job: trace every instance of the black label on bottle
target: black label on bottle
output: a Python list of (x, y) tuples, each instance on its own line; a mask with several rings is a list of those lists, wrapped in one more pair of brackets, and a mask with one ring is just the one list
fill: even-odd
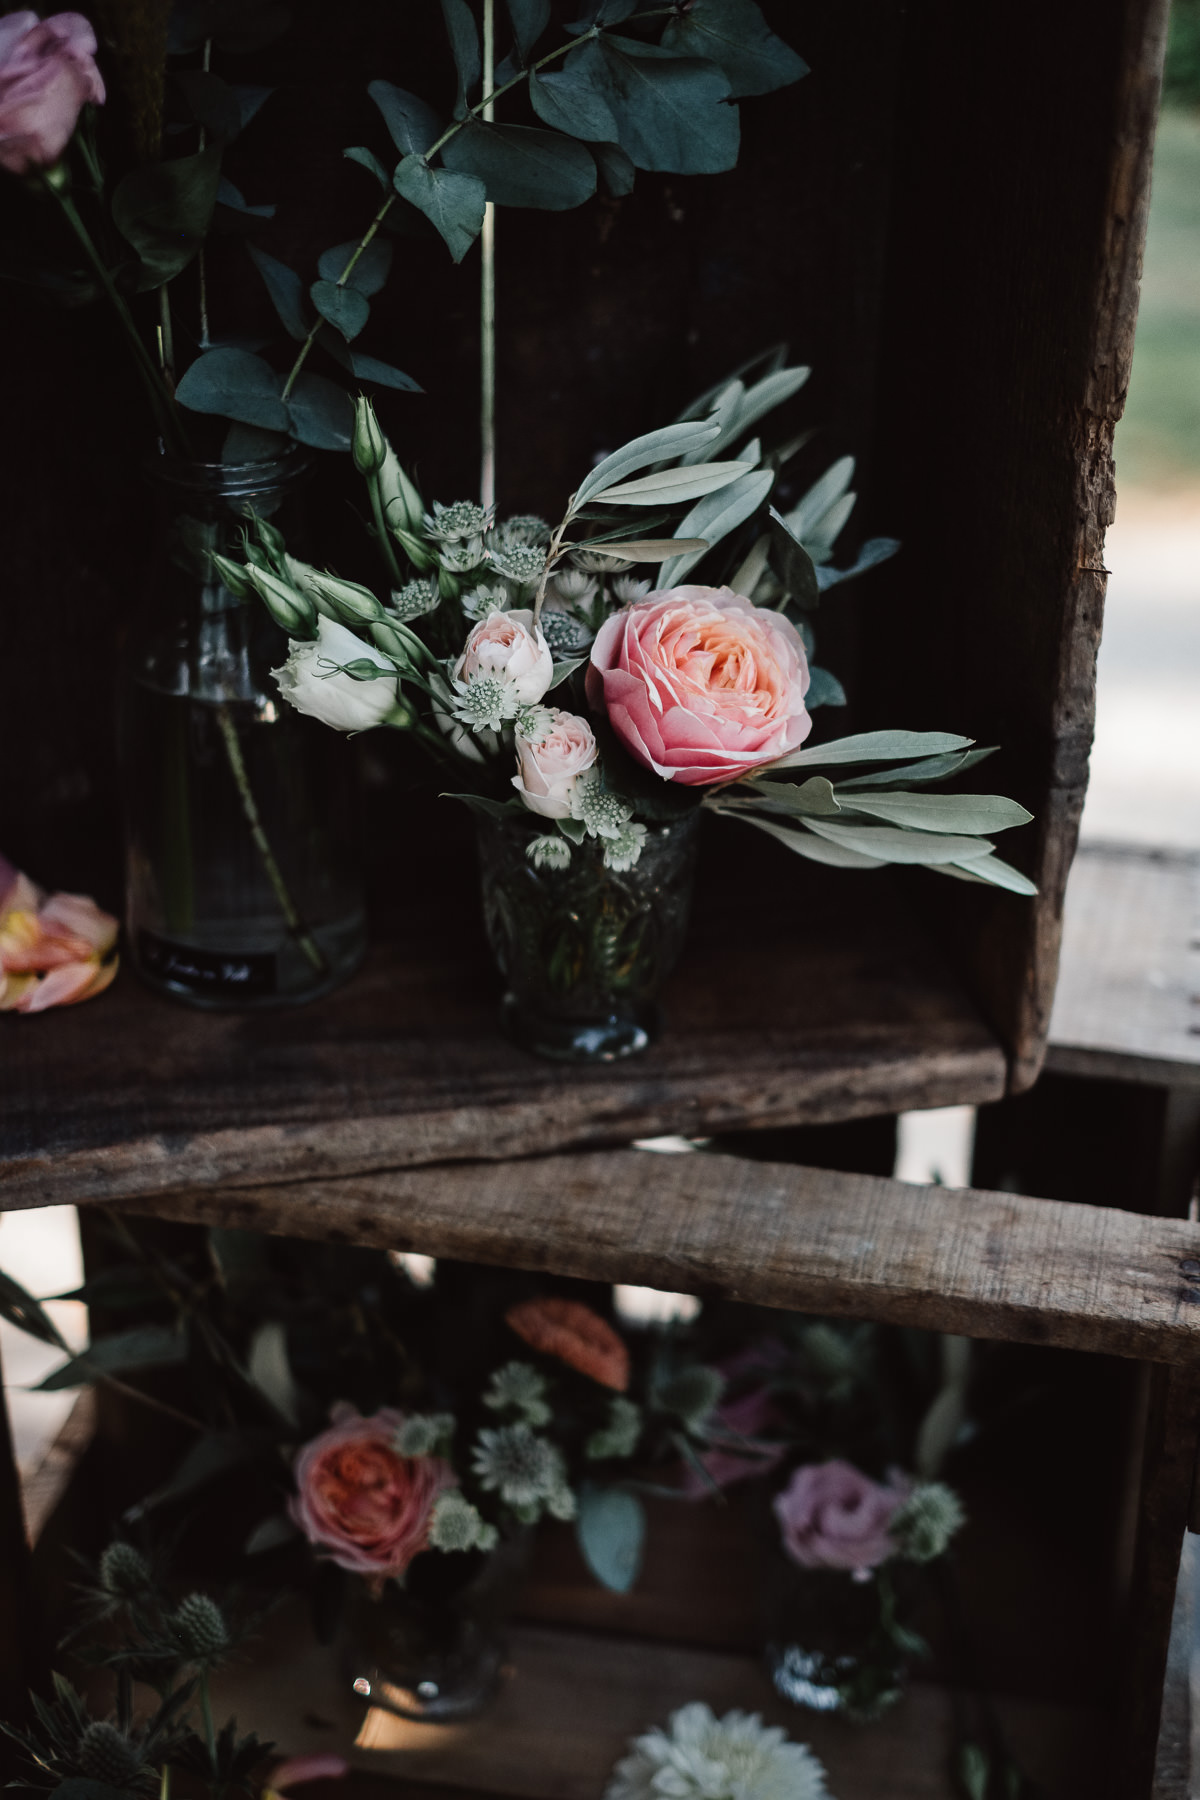
[(212, 952), (170, 941), (143, 929), (138, 935), (139, 959), (147, 974), (195, 991), (231, 998), (274, 994), (277, 984), (275, 955), (271, 953)]

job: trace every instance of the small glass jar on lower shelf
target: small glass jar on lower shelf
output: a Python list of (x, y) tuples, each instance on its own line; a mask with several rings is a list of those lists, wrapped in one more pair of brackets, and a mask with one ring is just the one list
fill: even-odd
[(782, 1697), (807, 1710), (839, 1714), (856, 1723), (877, 1720), (902, 1697), (909, 1663), (925, 1652), (925, 1643), (902, 1622), (913, 1602), (912, 1586), (919, 1573), (910, 1565), (890, 1564), (857, 1576), (840, 1570), (806, 1569), (773, 1558), (768, 1579), (766, 1662), (776, 1690)]
[(158, 459), (150, 475), (164, 505), (164, 534), (144, 605), (127, 644), (121, 702), (122, 779), (125, 804), (128, 949), (136, 969), (152, 987), (197, 1008), (255, 1009), (311, 1000), (333, 988), (357, 967), (365, 946), (354, 749), (344, 738), (283, 703), (270, 672), (287, 657), (287, 639), (260, 603), (239, 603), (216, 576), (209, 553), (236, 555), (249, 516), (276, 517), (308, 470), (310, 458), (294, 449), (273, 461), (207, 464)]
[(416, 1558), (401, 1581), (389, 1579), (376, 1591), (360, 1577), (354, 1580), (347, 1610), (342, 1661), (344, 1674), (354, 1695), (403, 1718), (433, 1723), (449, 1723), (473, 1717), (483, 1710), (499, 1689), (508, 1650), (504, 1629), (529, 1558), (533, 1532), (519, 1529), (488, 1552), (430, 1553)]
[(681, 954), (687, 926), (696, 858), (699, 816), (695, 810), (667, 823), (650, 823), (637, 863), (625, 871), (605, 867), (603, 839), (589, 838), (572, 848), (566, 868), (536, 867), (526, 851), (546, 827), (536, 816), (514, 812), (477, 818), (484, 919), (488, 940), (507, 986), (501, 1009), (505, 1028), (518, 1045), (546, 1058), (573, 1063), (608, 1062), (643, 1050), (659, 1031), (658, 991)]

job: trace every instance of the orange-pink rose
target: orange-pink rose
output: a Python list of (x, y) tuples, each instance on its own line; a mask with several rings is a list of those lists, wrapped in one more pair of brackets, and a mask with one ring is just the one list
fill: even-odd
[(430, 1517), (439, 1494), (455, 1483), (451, 1468), (439, 1457), (404, 1457), (395, 1449), (395, 1437), (405, 1415), (387, 1408), (366, 1419), (344, 1403), (332, 1409), (333, 1425), (303, 1448), (294, 1469), (297, 1492), (290, 1504), (292, 1518), (307, 1538), (343, 1568), (377, 1578), (401, 1574), (416, 1555), (427, 1547)]
[(18, 175), (54, 164), (66, 148), (84, 103), (103, 103), (106, 90), (94, 59), (97, 48), (96, 35), (85, 16), (70, 11), (41, 20), (34, 11), (21, 10), (0, 18), (0, 166)]
[(58, 893), (49, 897), (0, 855), (0, 1011), (37, 1012), (91, 998), (108, 988), (117, 971), (117, 959), (112, 955), (118, 932), (117, 921), (85, 896)]
[(810, 680), (803, 643), (793, 625), (780, 613), (757, 607), (728, 588), (684, 586), (653, 593), (606, 621), (594, 641), (586, 688), (591, 706), (605, 711), (617, 735), (636, 759), (663, 778), (689, 786), (729, 781), (798, 747), (812, 728), (804, 699)]

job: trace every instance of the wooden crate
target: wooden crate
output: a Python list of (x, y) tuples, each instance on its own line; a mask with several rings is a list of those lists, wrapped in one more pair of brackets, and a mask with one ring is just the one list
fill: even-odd
[[(1053, 990), (1062, 899), (1084, 788), (1112, 489), (1111, 438), (1128, 376), (1166, 0), (1062, 0), (964, 12), (943, 0), (856, 0), (803, 14), (776, 0), (766, 10), (814, 65), (808, 80), (744, 109), (745, 146), (737, 172), (696, 181), (641, 177), (633, 196), (563, 217), (506, 212), (500, 240), (501, 482), (505, 504), (546, 508), (598, 451), (657, 421), (736, 361), (780, 337), (817, 370), (794, 415), (824, 428), (795, 469), (799, 486), (847, 449), (862, 457), (859, 529), (900, 535), (901, 558), (824, 606), (821, 656), (845, 675), (855, 706), (823, 731), (869, 724), (959, 729), (1006, 748), (988, 771), (1038, 815), (1011, 853), (1041, 884), (1035, 903), (922, 875), (825, 877), (773, 845), (763, 866), (769, 924), (744, 891), (712, 889), (673, 999), (673, 1037), (636, 1075), (555, 1081), (486, 1037), (490, 999), (474, 979), (479, 941), (429, 922), (460, 915), (459, 820), (444, 812), (419, 860), (377, 869), (385, 921), (373, 963), (348, 996), (282, 1026), (205, 1026), (119, 992), (94, 1022), (42, 1021), (32, 1065), (14, 1031), (1, 1044), (6, 1094), (18, 1090), (10, 1153), (103, 1143), (110, 1123), (48, 1122), (45, 1087), (55, 1061), (94, 1114), (119, 1114), (144, 1073), (146, 1134), (177, 1145), (193, 1130), (292, 1130), (318, 1086), (353, 1133), (342, 1167), (370, 1166), (371, 1119), (413, 1114), (405, 1157), (614, 1140), (630, 1130), (793, 1122), (988, 1098), (1037, 1074)], [(43, 880), (120, 902), (110, 696), (116, 627), (128, 608), (146, 516), (135, 473), (144, 433), (101, 319), (33, 317), (6, 300), (25, 352), (8, 367), (10, 437), (24, 448), (9, 480), (7, 661), (37, 674), (10, 684), (0, 723), (0, 758), (24, 777), (5, 794), (4, 849)], [(303, 126), (300, 151), (269, 173), (282, 211), (269, 245), (287, 258), (344, 237), (362, 192), (339, 150), (363, 137), (364, 82), (427, 48), (437, 67), (438, 12), (345, 0), (333, 46), (315, 25), (297, 27), (276, 122)], [(431, 398), (389, 397), (385, 421), (431, 491), (447, 499), (472, 481), (474, 280), (418, 246), (420, 274), (399, 279), (374, 310), (396, 358), (425, 380)], [(488, 1123), (450, 1142), (424, 1120), (459, 1083), (486, 1098)], [(372, 793), (376, 837), (392, 841), (404, 798), (373, 750), (382, 787)], [(346, 517), (343, 469), (329, 481), (327, 545), (338, 561)], [(229, 268), (240, 318), (266, 318), (257, 279)], [(196, 1088), (190, 1118), (159, 1090), (173, 1070)], [(428, 908), (391, 908), (391, 896), (420, 888)], [(529, 1093), (545, 1103), (509, 1129)], [(110, 1094), (101, 1070), (115, 1041)]]

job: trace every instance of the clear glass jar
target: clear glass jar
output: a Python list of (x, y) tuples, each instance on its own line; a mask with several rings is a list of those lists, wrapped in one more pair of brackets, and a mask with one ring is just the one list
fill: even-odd
[(361, 1578), (354, 1578), (348, 1600), (341, 1662), (345, 1677), (356, 1696), (407, 1719), (448, 1723), (478, 1715), (499, 1689), (508, 1649), (504, 1628), (528, 1563), (533, 1533), (519, 1528), (487, 1553), (429, 1551), (413, 1560), (402, 1581), (388, 1579), (377, 1590)]
[(859, 1724), (878, 1718), (902, 1697), (908, 1663), (925, 1651), (925, 1644), (903, 1622), (911, 1607), (913, 1565), (889, 1564), (868, 1573), (863, 1580), (840, 1570), (805, 1569), (781, 1558), (772, 1558), (766, 1594), (767, 1628), (766, 1662), (776, 1690), (782, 1697), (807, 1710), (839, 1714)]
[(246, 518), (252, 512), (287, 526), (287, 504), (309, 470), (311, 458), (295, 449), (272, 461), (210, 464), (158, 459), (149, 472), (162, 504), (163, 527), (142, 610), (127, 643), (120, 704), (122, 775), (125, 806), (128, 952), (139, 973), (153, 988), (195, 1007), (253, 1009), (307, 1001), (333, 988), (355, 970), (365, 946), (354, 748), (340, 735), (283, 703), (270, 672), (287, 658), (286, 637), (258, 602), (239, 603), (215, 576), (208, 553), (237, 555)]
[(582, 1063), (610, 1061), (644, 1050), (661, 1028), (656, 994), (682, 951), (689, 915), (699, 828), (698, 808), (666, 824), (650, 824), (639, 861), (624, 873), (604, 867), (602, 840), (589, 838), (573, 849), (567, 869), (536, 868), (526, 854), (528, 845), (546, 829), (543, 821), (517, 813), (478, 817), (478, 840), (485, 928), (494, 956), (507, 984), (501, 1014), (508, 1033), (521, 1047), (553, 1060)]

